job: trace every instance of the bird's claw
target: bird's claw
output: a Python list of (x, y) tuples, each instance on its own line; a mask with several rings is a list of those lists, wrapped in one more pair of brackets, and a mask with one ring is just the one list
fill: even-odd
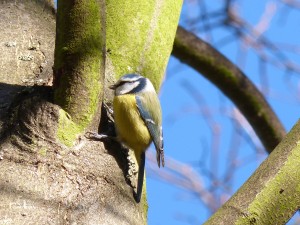
[(97, 132), (93, 132), (89, 131), (87, 133), (86, 131), (85, 137), (89, 139), (100, 140), (102, 141), (103, 140), (109, 137), (108, 135), (102, 134), (98, 134)]

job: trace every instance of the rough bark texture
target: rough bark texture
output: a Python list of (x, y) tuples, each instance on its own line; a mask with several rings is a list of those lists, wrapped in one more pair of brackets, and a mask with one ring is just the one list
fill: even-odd
[(0, 131), (10, 103), (14, 96), (27, 85), (40, 84), (46, 84), (51, 83), (52, 73), (55, 33), (55, 17), (53, 9), (49, 3), (42, 1), (6, 1), (0, 0), (0, 25), (1, 29), (0, 36), (0, 117)]
[[(73, 123), (60, 107), (51, 103), (52, 97), (50, 89), (46, 87), (30, 87), (26, 85), (39, 84), (49, 85), (51, 81), (55, 32), (55, 20), (52, 6), (42, 1), (21, 0), (23, 1), (0, 1), (0, 25), (3, 29), (0, 35), (0, 74), (0, 114), (1, 124), (0, 163), (0, 224), (140, 224), (146, 222), (147, 201), (139, 205), (135, 203), (132, 194), (132, 189), (126, 182), (127, 169), (126, 154), (120, 151), (120, 146), (115, 143), (108, 143), (104, 146), (101, 142), (91, 141), (80, 135), (67, 147), (65, 142), (60, 141), (58, 132), (62, 137)], [(173, 11), (179, 10), (181, 4), (168, 8), (169, 1), (142, 2), (140, 6), (136, 7), (137, 2), (133, 1), (125, 7), (114, 12), (117, 2), (122, 6), (123, 1), (107, 1), (106, 7), (111, 17), (106, 21), (111, 27), (106, 33), (109, 38), (106, 63), (106, 85), (124, 73), (138, 72), (150, 77), (158, 89), (164, 71), (172, 40), (163, 35), (175, 33), (176, 21), (174, 16), (171, 21), (164, 24), (161, 20), (169, 17)], [(298, 143), (300, 130), (299, 123), (235, 196), (230, 200), (209, 220), (207, 224), (273, 224), (286, 222), (293, 212), (299, 208), (299, 182), (300, 176), (298, 166), (300, 156)], [(213, 52), (209, 58), (199, 55), (204, 69), (188, 59), (181, 58), (200, 71), (216, 74), (211, 80), (228, 85), (242, 85), (244, 93), (240, 93), (238, 88), (227, 96), (250, 93), (249, 84), (234, 77), (229, 62), (224, 59), (217, 61), (219, 55)], [(254, 105), (241, 105), (245, 109), (253, 107), (257, 119), (269, 116), (267, 112), (253, 100)], [(275, 141), (268, 136), (259, 136), (265, 142), (276, 143), (276, 139), (281, 138), (282, 127), (278, 126), (279, 133), (274, 132), (272, 127), (264, 127), (275, 137)], [(153, 9), (146, 20), (135, 20), (144, 8)], [(196, 48), (184, 56), (196, 56), (207, 48), (206, 44), (203, 48)], [(122, 25), (114, 30), (113, 21), (117, 24), (120, 20), (119, 15), (124, 15), (127, 26)], [(141, 34), (147, 35), (139, 42), (137, 37)], [(197, 38), (193, 37), (187, 41), (193, 43)], [(186, 48), (185, 44), (178, 46), (182, 49)], [(229, 79), (222, 79), (222, 74)], [(13, 104), (8, 107), (13, 98)], [(131, 28), (135, 23), (136, 29)], [(121, 33), (117, 34), (118, 29)]]
[[(108, 152), (101, 142), (88, 141), (82, 136), (72, 148), (68, 148), (56, 139), (61, 109), (57, 106), (52, 104), (50, 90), (42, 88), (34, 88), (27, 86), (34, 84), (51, 84), (55, 33), (55, 17), (51, 8), (39, 1), (23, 1), (0, 1), (0, 24), (3, 29), (0, 34), (1, 82), (0, 90), (1, 108), (0, 112), (1, 116), (0, 175), (0, 224), (100, 224), (139, 224), (146, 220), (143, 211), (136, 205), (132, 196), (132, 188), (126, 183), (125, 176), (126, 165), (121, 160), (125, 157), (119, 152), (120, 147), (112, 143)], [(14, 105), (9, 106), (12, 100)]]
[(275, 148), (285, 135), (285, 130), (277, 117), (260, 92), (250, 80), (232, 63), (224, 56), (214, 48), (183, 28), (179, 26), (174, 43), (173, 53), (178, 59), (194, 68), (213, 83), (226, 95), (233, 101), (252, 126), (258, 136), (269, 153)]
[[(57, 101), (64, 93), (58, 91), (54, 101), (52, 89), (46, 86), (52, 85), (52, 72), (55, 31), (55, 17), (53, 8), (49, 2), (30, 0), (20, 1), (0, 1), (0, 24), (4, 31), (0, 33), (1, 46), (0, 107), (1, 130), (0, 155), (0, 224), (140, 224), (147, 222), (147, 204), (145, 194), (142, 203), (136, 204), (133, 197), (133, 193), (128, 181), (128, 153), (122, 151), (119, 144), (110, 142), (103, 143), (86, 139), (78, 125), (82, 118), (81, 116), (72, 118), (61, 108), (52, 102), (62, 103), (66, 101)], [(56, 75), (55, 85), (61, 86), (62, 90), (69, 81), (60, 83), (60, 79), (66, 71), (73, 73), (76, 83), (75, 87), (70, 83), (66, 90), (75, 94), (80, 94), (81, 89), (76, 89), (76, 85), (81, 86), (80, 79), (90, 79), (87, 88), (94, 84), (102, 92), (99, 82), (100, 74), (104, 72), (98, 67), (106, 62), (105, 86), (126, 72), (139, 72), (151, 78), (158, 90), (171, 50), (182, 2), (173, 5), (171, 1), (126, 1), (127, 9), (123, 8), (124, 1), (106, 1), (105, 7), (102, 1), (82, 1), (67, 2), (93, 4), (100, 3), (101, 9), (110, 8), (105, 12), (112, 15), (106, 24), (112, 28), (107, 32), (98, 24), (93, 27), (87, 14), (77, 11), (73, 15), (93, 31), (91, 37), (89, 32), (66, 45), (64, 41), (58, 40), (58, 46), (62, 52), (58, 59), (55, 69)], [(94, 31), (108, 33), (110, 38), (110, 49), (106, 49), (106, 53), (114, 56), (105, 61), (105, 55), (89, 48), (94, 47), (98, 50), (103, 47), (101, 43), (99, 47)], [(134, 45), (129, 48), (119, 49), (113, 45), (117, 43), (126, 46), (129, 41), (137, 42), (142, 37), (140, 46)], [(61, 66), (64, 60), (70, 67), (73, 52), (76, 57), (74, 63), (79, 63), (77, 69)], [(89, 100), (93, 101), (102, 94), (85, 90)], [(121, 21), (119, 17), (113, 17), (120, 14), (127, 15), (124, 20), (127, 25), (118, 25)], [(102, 113), (101, 127), (107, 127), (107, 117)], [(75, 113), (78, 108), (89, 105), (85, 101), (73, 108)], [(130, 36), (128, 28), (140, 33)], [(95, 107), (88, 111), (88, 116), (95, 114)], [(92, 61), (91, 65), (79, 64), (83, 61)], [(167, 19), (175, 11), (177, 16), (172, 16), (170, 24)], [(62, 18), (64, 29), (68, 29), (67, 22)], [(101, 11), (95, 10), (100, 13), (98, 20), (104, 19)], [(89, 36), (98, 44), (89, 41), (85, 42)], [(122, 30), (120, 35), (113, 35), (118, 29)], [(101, 62), (90, 60), (99, 56)], [(138, 61), (132, 60), (138, 52)], [(74, 35), (81, 30), (71, 30)], [(98, 77), (92, 76), (95, 72), (99, 72)], [(66, 109), (69, 104), (60, 104)], [(32, 87), (33, 84), (44, 86)], [(98, 13), (90, 11), (94, 16)], [(94, 101), (93, 106), (99, 103)], [(95, 124), (89, 127), (96, 128)], [(134, 20), (135, 16), (140, 20)]]
[(69, 148), (59, 143), (56, 138), (57, 127), (61, 109), (57, 106), (46, 101), (44, 96), (38, 96), (34, 94), (22, 100), (21, 104), (12, 110), (14, 115), (11, 123), (13, 127), (7, 137), (2, 140), (0, 154), (1, 158), (0, 163), (1, 168), (0, 173), (0, 223), (5, 224), (124, 224), (139, 224), (143, 215), (133, 200), (131, 187), (125, 182), (124, 174), (121, 169), (125, 169), (125, 165), (115, 159), (121, 158), (118, 145), (110, 144), (110, 152), (107, 151), (101, 142), (92, 142), (84, 138), (80, 138), (74, 147)]

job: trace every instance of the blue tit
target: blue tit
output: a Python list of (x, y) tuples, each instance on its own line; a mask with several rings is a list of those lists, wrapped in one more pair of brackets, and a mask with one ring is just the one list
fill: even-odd
[(139, 167), (138, 172), (137, 190), (135, 198), (137, 202), (140, 202), (144, 178), (145, 156), (145, 151), (153, 141), (156, 149), (156, 155), (158, 166), (164, 166), (163, 136), (162, 129), (162, 114), (159, 100), (155, 90), (150, 80), (142, 76), (135, 74), (128, 74), (123, 76), (113, 85), (109, 87), (114, 90), (115, 96), (113, 101), (114, 117), (117, 136), (124, 145), (133, 150)]

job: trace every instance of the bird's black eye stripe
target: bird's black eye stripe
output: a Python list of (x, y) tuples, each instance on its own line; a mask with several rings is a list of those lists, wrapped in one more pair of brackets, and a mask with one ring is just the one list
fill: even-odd
[(121, 86), (126, 83), (126, 81), (122, 81), (117, 84), (116, 85), (117, 87)]
[(139, 92), (145, 88), (146, 84), (146, 79), (142, 78), (140, 78), (134, 81), (133, 82), (139, 81), (137, 82), (139, 82), (137, 86), (130, 91), (129, 93), (135, 93)]

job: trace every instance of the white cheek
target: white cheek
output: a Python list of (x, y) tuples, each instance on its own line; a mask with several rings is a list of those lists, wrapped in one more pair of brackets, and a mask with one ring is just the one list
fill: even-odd
[(138, 83), (126, 83), (116, 89), (115, 93), (116, 97), (118, 95), (122, 95), (127, 93), (134, 89), (134, 88), (138, 86)]
[(121, 89), (123, 88), (119, 87), (115, 90), (115, 95), (118, 96), (118, 95), (122, 95), (123, 90)]

